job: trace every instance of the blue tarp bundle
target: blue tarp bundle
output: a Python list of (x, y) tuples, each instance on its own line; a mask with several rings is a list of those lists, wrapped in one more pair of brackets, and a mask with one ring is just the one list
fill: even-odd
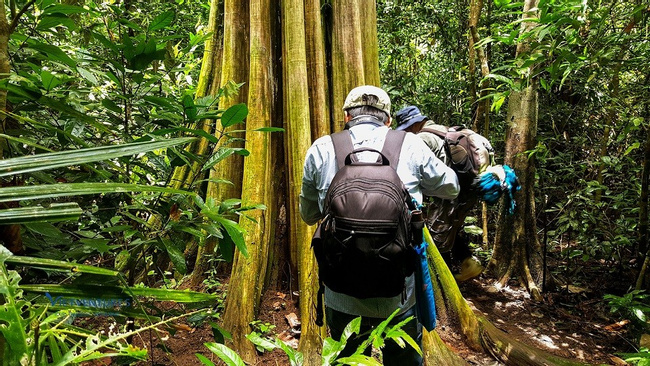
[(431, 331), (435, 329), (437, 320), (434, 293), (428, 265), (426, 248), (428, 244), (424, 241), (419, 246), (413, 247), (418, 255), (418, 264), (415, 273), (415, 278), (416, 310), (416, 315), (419, 321), (427, 331)]
[(516, 205), (514, 197), (514, 193), (521, 188), (517, 177), (514, 171), (507, 165), (497, 165), (489, 168), (479, 176), (476, 184), (479, 192), (480, 198), (489, 204), (493, 204), (497, 202), (501, 196), (505, 193), (505, 203), (509, 213), (513, 215)]

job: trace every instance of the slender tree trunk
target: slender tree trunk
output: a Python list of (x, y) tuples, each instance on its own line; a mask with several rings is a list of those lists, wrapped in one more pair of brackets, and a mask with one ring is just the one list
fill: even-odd
[[(271, 126), (273, 96), (272, 51), (272, 13), (270, 0), (250, 0), (250, 76), (248, 102), (249, 113), (246, 125), (247, 134), (246, 149), (255, 152), (244, 161), (244, 172), (242, 188), (242, 207), (263, 203), (268, 207), (273, 206), (272, 166), (272, 154), (271, 137), (269, 133), (253, 132), (254, 129)], [(273, 211), (256, 210), (246, 213), (251, 219), (240, 217), (239, 223), (246, 231), (245, 239), (248, 253), (247, 258), (240, 251), (236, 251), (224, 315), (224, 326), (233, 336), (233, 346), (248, 363), (255, 363), (256, 353), (254, 346), (245, 336), (251, 331), (249, 324), (255, 319), (265, 281), (265, 277), (274, 225)]]
[(292, 251), (297, 258), (300, 290), (300, 309), (302, 324), (299, 348), (305, 356), (305, 365), (320, 365), (319, 350), (321, 346), (324, 329), (318, 327), (314, 324), (318, 283), (316, 264), (310, 244), (314, 229), (304, 224), (300, 218), (298, 198), (301, 186), (304, 160), (307, 150), (311, 144), (309, 102), (305, 30), (304, 18), (295, 16), (297, 14), (304, 14), (304, 5), (302, 0), (284, 0), (282, 4), (283, 49), (284, 115), (286, 134), (285, 141), (289, 183), (289, 222)]
[[(640, 290), (648, 287), (646, 279), (648, 266), (650, 266), (650, 248), (648, 244), (649, 228), (648, 206), (649, 202), (650, 164), (650, 127), (647, 126), (647, 122), (650, 118), (650, 103), (644, 98), (645, 104), (644, 108), (646, 124), (645, 123), (646, 139), (644, 150), (643, 168), (641, 176), (641, 190), (639, 202), (639, 238), (638, 251), (634, 254), (639, 256), (638, 252), (644, 254), (644, 261), (636, 282), (635, 289)], [(650, 85), (650, 74), (646, 74), (645, 86)]]
[[(508, 103), (505, 162), (517, 172), (522, 188), (516, 196), (517, 205), (513, 215), (507, 215), (507, 207), (502, 207), (499, 219), (494, 250), (488, 269), (496, 273), (500, 283), (504, 285), (515, 275), (527, 287), (532, 297), (541, 301), (541, 294), (537, 283), (541, 281), (542, 276), (541, 245), (536, 235), (535, 208), (534, 198), (535, 170), (534, 157), (530, 159), (524, 152), (533, 149), (536, 145), (538, 101), (537, 94), (537, 81), (531, 78), (520, 82), (525, 82), (526, 86), (519, 90), (512, 91)], [(535, 24), (524, 20), (536, 16), (531, 9), (536, 9), (538, 0), (525, 0), (522, 21), (521, 25), (522, 34)], [(520, 43), (517, 47), (517, 56), (527, 53), (529, 47), (528, 43)], [(533, 70), (529, 70), (528, 75), (534, 75)]]
[[(469, 60), (472, 102), (473, 107), (476, 102), (476, 91), (475, 62), (476, 54), (478, 53), (481, 69), (482, 80), (480, 87), (480, 98), (486, 97), (489, 84), (486, 78), (490, 71), (489, 69), (488, 58), (483, 48), (475, 49), (475, 44), (479, 42), (480, 38), (477, 29), (483, 4), (482, 0), (470, 0), (469, 23)], [(478, 132), (482, 130), (482, 135), (489, 139), (489, 99), (479, 100), (474, 116), (473, 124), (473, 129)], [(482, 201), (482, 242), (484, 247), (488, 247), (488, 217), (487, 204)]]
[[(212, 37), (206, 41), (204, 55), (196, 92), (196, 99), (209, 95), (217, 95), (221, 84), (221, 71), (224, 41), (223, 43), (223, 0), (211, 0), (208, 28), (212, 33)], [(210, 238), (203, 245), (194, 250), (194, 245), (189, 247), (192, 252), (196, 249), (196, 258), (191, 276), (189, 280), (190, 286), (196, 288), (205, 278), (210, 265), (209, 259), (214, 252), (217, 243), (216, 238)], [(200, 173), (200, 166), (195, 162), (191, 167), (184, 166), (175, 169), (172, 181), (172, 186), (188, 188)], [(193, 154), (201, 156), (207, 154), (209, 145), (207, 139), (202, 139), (189, 147)], [(214, 134), (214, 120), (202, 120), (197, 127)], [(185, 256), (190, 256), (194, 253), (188, 252)]]
[[(11, 70), (10, 67), (10, 62), (8, 50), (8, 45), (12, 30), (11, 25), (7, 19), (6, 9), (5, 9), (4, 2), (0, 7), (0, 81), (8, 78)], [(0, 88), (0, 110), (6, 111), (7, 103), (7, 88)], [(3, 123), (3, 131), (4, 129), (4, 122), (6, 117), (3, 113), (0, 117), (0, 119)]]
[(478, 106), (475, 105), (477, 100), (476, 93), (477, 88), (476, 87), (476, 52), (474, 35), (471, 30), (476, 28), (477, 26), (480, 15), (480, 7), (482, 4), (482, 0), (470, 0), (469, 17), (468, 47), (468, 61), (470, 85), (470, 98), (473, 111), (472, 115), (473, 117), (472, 129), (479, 132), (478, 119), (479, 121), (478, 112)]

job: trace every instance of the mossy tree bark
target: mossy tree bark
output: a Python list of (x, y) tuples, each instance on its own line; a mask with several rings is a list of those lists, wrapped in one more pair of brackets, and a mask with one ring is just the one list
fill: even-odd
[(364, 84), (369, 85), (380, 86), (380, 72), (379, 63), (377, 26), (376, 5), (376, 0), (360, 0), (359, 5), (361, 20), (360, 24), (361, 30), (361, 37), (363, 54), (364, 72)]
[(370, 61), (368, 57), (364, 57), (363, 31), (361, 25), (362, 19), (367, 19), (372, 15), (364, 14), (362, 18), (362, 12), (370, 12), (376, 19), (376, 8), (361, 8), (363, 0), (351, 0), (349, 1), (336, 1), (332, 3), (332, 51), (331, 58), (332, 66), (333, 114), (334, 118), (333, 131), (343, 130), (343, 118), (342, 107), (348, 92), (354, 87), (365, 84), (365, 66), (364, 61)]
[[(248, 95), (249, 53), (249, 2), (237, 0), (224, 0), (224, 42), (221, 71), (221, 87), (224, 88), (229, 82), (244, 83), (236, 95), (224, 94), (219, 103), (219, 108), (224, 111), (233, 105), (246, 102)], [(233, 183), (232, 185), (218, 185), (214, 183), (208, 183), (207, 196), (212, 197), (220, 201), (230, 198), (239, 198), (241, 194), (241, 189), (243, 162), (243, 157), (235, 154), (227, 160), (227, 164), (218, 164), (210, 173), (210, 178), (225, 179)], [(232, 134), (235, 138), (226, 142), (232, 147), (243, 147), (243, 134)], [(231, 130), (242, 129), (242, 125), (228, 127), (225, 132), (229, 134)]]
[[(536, 146), (538, 101), (537, 92), (537, 81), (532, 76), (535, 70), (528, 70), (528, 79), (518, 81), (524, 84), (523, 88), (511, 92), (508, 103), (505, 156), (504, 163), (510, 165), (517, 173), (522, 189), (516, 195), (517, 205), (514, 214), (508, 216), (506, 207), (502, 207), (498, 223), (494, 251), (488, 267), (498, 278), (499, 283), (505, 286), (511, 278), (516, 276), (521, 283), (527, 287), (533, 298), (541, 301), (541, 292), (538, 283), (542, 280), (543, 270), (541, 256), (541, 246), (536, 234), (534, 191), (535, 179), (535, 167), (534, 156), (530, 158), (525, 152), (532, 150)], [(526, 19), (535, 17), (538, 0), (525, 0), (521, 26), (522, 34), (534, 26), (534, 22), (527, 22)], [(517, 45), (517, 56), (527, 53), (530, 45), (525, 41)]]
[[(242, 207), (252, 206), (261, 203), (271, 207), (273, 202), (272, 167), (272, 152), (271, 137), (270, 133), (254, 132), (255, 129), (271, 126), (274, 78), (272, 64), (272, 8), (270, 0), (250, 0), (250, 72), (248, 94), (248, 103), (249, 113), (246, 124), (246, 149), (254, 152), (244, 162), (244, 172), (242, 184)], [(240, 356), (249, 363), (255, 363), (256, 351), (252, 343), (247, 340), (245, 335), (251, 332), (249, 325), (255, 318), (265, 280), (266, 271), (274, 225), (272, 215), (260, 210), (245, 212), (248, 217), (240, 217), (239, 223), (246, 231), (245, 240), (249, 256), (244, 256), (240, 251), (236, 252), (233, 264), (228, 295), (224, 315), (224, 327), (230, 331), (233, 337), (233, 347), (239, 351)]]
[(311, 126), (311, 135), (313, 140), (325, 135), (331, 133), (330, 122), (329, 95), (330, 88), (327, 76), (327, 67), (323, 21), (321, 15), (321, 0), (305, 0), (305, 19), (307, 68), (309, 87), (309, 95)]
[[(476, 68), (475, 61), (477, 53), (479, 58), (482, 80), (479, 87), (480, 97), (474, 114), (473, 129), (489, 139), (489, 116), (490, 103), (488, 98), (480, 100), (487, 95), (489, 84), (487, 77), (490, 73), (487, 54), (482, 47), (476, 47), (480, 39), (478, 32), (478, 25), (483, 5), (483, 0), (470, 0), (469, 19), (469, 53), (470, 84), (472, 100), (472, 105), (477, 104), (476, 91), (476, 79), (475, 74)], [(482, 240), (484, 248), (488, 246), (488, 219), (487, 204), (482, 202)]]
[[(245, 103), (248, 96), (249, 22), (249, 5), (248, 1), (224, 0), (223, 11), (223, 43), (220, 70), (220, 89), (226, 89), (229, 83), (243, 83), (237, 94), (224, 93), (219, 102), (219, 108), (223, 111), (238, 103)], [(213, 180), (224, 179), (233, 184), (219, 184), (212, 181), (208, 182), (207, 187), (206, 198), (213, 198), (219, 202), (230, 198), (240, 198), (241, 194), (243, 171), (243, 157), (236, 154), (212, 168), (208, 177)], [(204, 272), (209, 266), (210, 254), (214, 252), (217, 241), (213, 239), (207, 241), (205, 245), (199, 248), (192, 283), (197, 283), (204, 278)], [(234, 139), (222, 139), (219, 144), (239, 148), (244, 147), (243, 140), (245, 136), (240, 133), (230, 134), (231, 130), (242, 129), (242, 125), (230, 126), (222, 132), (220, 126), (215, 126), (215, 135), (219, 136), (223, 133), (229, 133)]]
[[(208, 28), (212, 33), (212, 37), (206, 41), (202, 64), (196, 92), (196, 99), (209, 95), (217, 96), (221, 85), (221, 73), (224, 42), (223, 15), (224, 7), (223, 0), (211, 0)], [(191, 276), (189, 280), (190, 286), (197, 287), (204, 280), (210, 265), (209, 256), (215, 251), (216, 239), (210, 238), (203, 246), (196, 248), (196, 245), (190, 245), (186, 251), (186, 257), (191, 257), (196, 250), (196, 258)], [(181, 187), (188, 188), (201, 173), (199, 164), (195, 163), (190, 167), (184, 166), (175, 168), (172, 183), (175, 188)], [(191, 153), (200, 156), (207, 155), (209, 146), (207, 139), (202, 139), (189, 147)], [(210, 133), (215, 133), (215, 120), (202, 120), (196, 128), (200, 128)]]
[(316, 264), (310, 245), (311, 238), (314, 230), (303, 223), (300, 217), (298, 195), (301, 186), (304, 158), (311, 143), (308, 80), (306, 56), (307, 55), (304, 18), (295, 16), (297, 14), (304, 14), (305, 8), (302, 0), (284, 0), (282, 4), (283, 54), (284, 109), (286, 136), (285, 142), (289, 184), (289, 223), (292, 252), (297, 257), (300, 292), (300, 309), (302, 321), (301, 335), (299, 349), (304, 352), (306, 366), (320, 364), (319, 350), (322, 343), (323, 329), (318, 327), (314, 323), (318, 284)]

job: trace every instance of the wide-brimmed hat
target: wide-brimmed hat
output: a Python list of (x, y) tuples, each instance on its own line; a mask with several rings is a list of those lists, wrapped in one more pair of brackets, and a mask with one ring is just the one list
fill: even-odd
[(422, 114), (418, 108), (414, 106), (408, 106), (398, 111), (396, 115), (396, 119), (397, 125), (396, 130), (404, 130), (408, 128), (414, 124), (428, 119), (428, 117)]
[[(359, 86), (351, 90), (347, 96), (343, 106), (343, 110), (346, 110), (350, 108), (362, 106), (371, 106), (383, 111), (390, 117), (390, 111), (391, 103), (388, 94), (383, 90), (377, 87), (368, 85), (363, 86)], [(368, 98), (369, 94), (374, 96), (377, 98)]]

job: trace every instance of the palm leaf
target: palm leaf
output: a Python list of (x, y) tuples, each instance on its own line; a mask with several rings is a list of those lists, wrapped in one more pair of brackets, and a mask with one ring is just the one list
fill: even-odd
[(0, 225), (36, 222), (54, 222), (72, 220), (77, 220), (82, 213), (82, 211), (77, 203), (57, 203), (46, 207), (40, 206), (13, 208), (12, 209), (0, 210)]
[(150, 141), (113, 146), (115, 145), (97, 147), (25, 156), (4, 160), (0, 160), (0, 177), (5, 176), (23, 173), (57, 168), (66, 166), (77, 165), (89, 162), (105, 160), (123, 156), (137, 154), (149, 151), (188, 143), (196, 139), (194, 138), (177, 138), (173, 139), (158, 141)]
[(193, 192), (170, 188), (157, 186), (116, 183), (64, 183), (60, 184), (48, 184), (33, 186), (19, 186), (0, 188), (0, 202), (4, 202), (53, 198), (65, 196), (92, 195), (90, 194), (111, 193), (144, 192), (153, 192), (175, 194), (196, 195)]

